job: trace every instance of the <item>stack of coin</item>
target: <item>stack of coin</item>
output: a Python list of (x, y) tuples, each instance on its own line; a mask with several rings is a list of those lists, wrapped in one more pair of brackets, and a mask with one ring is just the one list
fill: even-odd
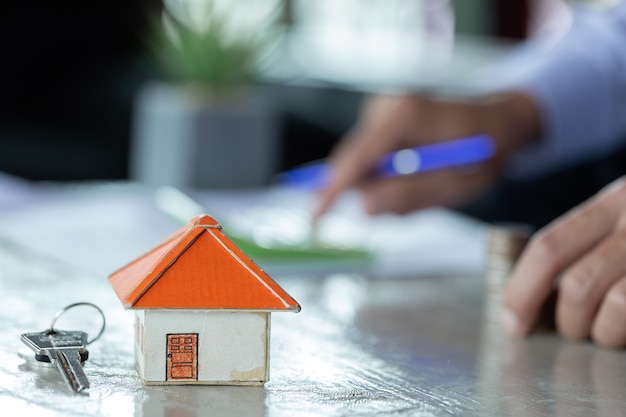
[(499, 297), (499, 301), (508, 282), (510, 274), (532, 235), (533, 229), (531, 226), (524, 224), (494, 224), (489, 227), (487, 231), (487, 253), (485, 270), (486, 288), (488, 294), (493, 297)]
[[(492, 224), (487, 231), (487, 253), (485, 269), (485, 307), (486, 319), (490, 322), (499, 321), (501, 313), (503, 298), (512, 271), (530, 239), (534, 230), (532, 226), (525, 224), (517, 224)], [(555, 294), (545, 303), (537, 324), (537, 330), (554, 330), (554, 310)]]
[(527, 244), (533, 232), (533, 228), (525, 224), (491, 224), (485, 231), (486, 253), (484, 275), (483, 319), (481, 329), (480, 372), (480, 384), (483, 394), (484, 401), (494, 401), (493, 393), (500, 389), (502, 377), (502, 369), (506, 368), (508, 355), (511, 351), (512, 339), (507, 336), (502, 325), (502, 308), (503, 298), (512, 270)]
[(492, 337), (501, 337), (502, 332), (501, 321), (503, 297), (512, 271), (517, 261), (529, 240), (533, 230), (530, 226), (523, 224), (491, 224), (486, 231), (486, 254), (484, 290), (484, 331)]

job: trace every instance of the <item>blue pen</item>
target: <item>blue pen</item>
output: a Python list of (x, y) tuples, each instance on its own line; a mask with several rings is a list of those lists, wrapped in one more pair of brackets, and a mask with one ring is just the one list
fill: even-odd
[[(375, 174), (384, 177), (390, 177), (402, 175), (406, 175), (482, 162), (492, 157), (495, 153), (496, 147), (492, 137), (485, 135), (477, 135), (433, 144), (400, 150), (389, 154), (383, 157), (375, 169)], [(314, 163), (279, 174), (278, 181), (284, 185), (305, 188), (318, 189), (327, 186), (330, 180), (328, 164), (322, 163)]]

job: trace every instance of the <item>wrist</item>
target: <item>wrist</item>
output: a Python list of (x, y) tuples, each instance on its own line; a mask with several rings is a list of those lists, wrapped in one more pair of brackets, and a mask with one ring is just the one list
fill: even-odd
[(484, 97), (481, 101), (481, 111), (485, 113), (484, 120), (488, 120), (490, 125), (490, 129), (506, 153), (510, 153), (520, 148), (537, 141), (541, 135), (542, 127), (541, 118), (538, 106), (531, 97), (522, 92), (513, 91), (495, 94)]

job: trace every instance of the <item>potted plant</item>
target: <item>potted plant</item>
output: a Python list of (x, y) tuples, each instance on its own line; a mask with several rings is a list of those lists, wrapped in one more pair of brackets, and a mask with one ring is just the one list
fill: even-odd
[(132, 141), (130, 152), (130, 179), (154, 185), (170, 185), (180, 187), (249, 187), (266, 185), (277, 171), (279, 147), (279, 122), (277, 112), (257, 97), (254, 87), (257, 76), (257, 65), (275, 33), (279, 8), (279, 0), (165, 0), (161, 18), (156, 19), (149, 37), (151, 56), (163, 75), (163, 80), (146, 84), (137, 95), (134, 109)]

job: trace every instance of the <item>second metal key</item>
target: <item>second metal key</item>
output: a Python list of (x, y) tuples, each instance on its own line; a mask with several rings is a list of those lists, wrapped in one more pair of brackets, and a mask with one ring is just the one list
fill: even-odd
[(34, 351), (37, 357), (46, 357), (57, 366), (66, 383), (70, 386), (73, 391), (77, 393), (89, 388), (90, 384), (84, 372), (82, 365), (83, 357), (86, 357), (87, 333), (80, 331), (76, 331), (46, 330), (46, 331), (22, 334), (22, 341)]

